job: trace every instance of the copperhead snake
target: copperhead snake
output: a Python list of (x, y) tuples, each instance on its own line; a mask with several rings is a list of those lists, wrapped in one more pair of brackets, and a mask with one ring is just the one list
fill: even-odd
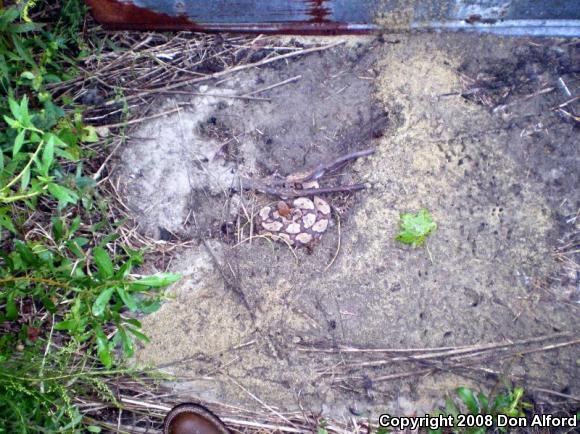
[[(281, 200), (276, 205), (267, 205), (259, 210), (256, 221), (258, 234), (269, 236), (293, 246), (310, 246), (321, 238), (330, 225), (331, 207), (325, 200), (318, 196), (306, 197), (298, 197), (293, 199)], [(318, 183), (314, 181), (302, 184), (302, 188), (318, 188)]]

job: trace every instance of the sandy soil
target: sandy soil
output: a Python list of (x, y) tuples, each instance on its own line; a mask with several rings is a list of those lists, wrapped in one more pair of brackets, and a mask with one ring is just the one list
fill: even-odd
[[(361, 348), (414, 348), (445, 347), (519, 340), (561, 332), (578, 333), (579, 271), (558, 261), (554, 250), (579, 232), (578, 127), (551, 109), (568, 99), (554, 83), (578, 58), (578, 44), (550, 40), (534, 41), (463, 35), (424, 35), (350, 40), (336, 48), (259, 69), (241, 72), (217, 84), (197, 90), (218, 96), (160, 100), (158, 112), (190, 102), (180, 113), (154, 120), (130, 133), (133, 138), (120, 159), (119, 173), (124, 180), (124, 193), (143, 232), (159, 239), (195, 239), (199, 245), (174, 257), (169, 268), (185, 275), (171, 290), (172, 300), (142, 322), (153, 342), (138, 351), (136, 362), (154, 365), (187, 379), (174, 387), (190, 395), (259, 408), (252, 394), (284, 411), (302, 407), (337, 417), (383, 412), (423, 413), (438, 405), (446, 392), (459, 385), (493, 386), (499, 378), (513, 378), (530, 389), (538, 387), (579, 395), (578, 347), (570, 346), (490, 362), (468, 370), (404, 360), (373, 367), (363, 363), (385, 359), (377, 354), (312, 351), (347, 346)], [(331, 195), (335, 223), (315, 248), (291, 251), (287, 246), (262, 239), (247, 240), (251, 232), (244, 218), (272, 199), (255, 193), (233, 194), (239, 176), (283, 175), (370, 145), (377, 148), (375, 156), (358, 161), (330, 181), (333, 185), (365, 181), (370, 188), (355, 195)], [(439, 226), (424, 248), (412, 249), (395, 241), (400, 213), (429, 209)], [(469, 78), (495, 77), (512, 91), (506, 95), (501, 86), (462, 95)], [(271, 101), (227, 99), (301, 75), (288, 84), (255, 95)], [(391, 378), (397, 374), (434, 367), (443, 368), (428, 375)], [(570, 88), (579, 88), (571, 75), (564, 75)], [(495, 112), (484, 103), (506, 104)]]

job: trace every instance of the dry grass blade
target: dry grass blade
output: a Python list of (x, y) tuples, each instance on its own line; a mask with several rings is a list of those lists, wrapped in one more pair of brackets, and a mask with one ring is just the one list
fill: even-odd
[(549, 340), (558, 338), (571, 336), (571, 333), (565, 332), (551, 334), (517, 341), (502, 343), (494, 343), (478, 345), (440, 347), (428, 348), (360, 348), (345, 346), (340, 346), (336, 348), (299, 347), (298, 351), (307, 352), (318, 352), (344, 354), (349, 353), (386, 353), (395, 354), (402, 353), (406, 354), (413, 353), (426, 353), (455, 354), (459, 353), (479, 351), (487, 349), (494, 349), (504, 347), (508, 347)]
[[(302, 348), (301, 351), (315, 351), (338, 355), (343, 359), (348, 356), (351, 362), (344, 360), (330, 372), (322, 367), (320, 371), (320, 376), (334, 376), (342, 371), (342, 376), (332, 379), (335, 383), (351, 377), (359, 370), (384, 367), (402, 362), (415, 363), (431, 366), (428, 370), (412, 371), (377, 377), (382, 381), (407, 377), (415, 375), (423, 375), (440, 370), (449, 370), (459, 368), (478, 369), (479, 366), (487, 366), (490, 362), (508, 358), (519, 357), (539, 352), (545, 352), (580, 344), (580, 340), (569, 333), (559, 333), (511, 342), (459, 347), (451, 347), (416, 349), (360, 349), (355, 348), (323, 349)], [(392, 354), (391, 358), (387, 356), (377, 360), (360, 360), (363, 356), (377, 354)], [(547, 341), (555, 341), (555, 343), (528, 348)], [(565, 338), (575, 337), (563, 342), (557, 342)]]

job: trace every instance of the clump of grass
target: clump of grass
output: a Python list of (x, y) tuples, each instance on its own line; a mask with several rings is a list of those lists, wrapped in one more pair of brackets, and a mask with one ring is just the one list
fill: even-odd
[(50, 90), (50, 86), (73, 78), (75, 58), (82, 54), (77, 30), (83, 21), (84, 7), (78, 0), (64, 0), (61, 16), (52, 27), (33, 22), (33, 2), (0, 9), (0, 262), (0, 433), (51, 432), (74, 432), (86, 425), (91, 433), (100, 430), (84, 419), (74, 400), (77, 396), (94, 395), (115, 405), (115, 396), (107, 385), (108, 377), (129, 373), (122, 367), (124, 358), (132, 355), (135, 341), (147, 341), (134, 314), (152, 312), (160, 306), (163, 288), (180, 277), (166, 272), (148, 276), (136, 275), (134, 268), (143, 262), (143, 252), (131, 249), (118, 241), (117, 226), (105, 213), (98, 187), (87, 171), (87, 145), (98, 141), (94, 128), (83, 124), (81, 107), (68, 106), (66, 112)]
[[(475, 422), (474, 426), (466, 427), (456, 427), (452, 432), (468, 434), (482, 434), (488, 432), (507, 432), (507, 428), (489, 426), (489, 424), (478, 425), (478, 421), (484, 420), (481, 416), (488, 416), (495, 424), (499, 415), (511, 417), (526, 417), (526, 412), (533, 408), (532, 404), (524, 400), (524, 389), (520, 387), (514, 387), (508, 385), (503, 389), (496, 393), (492, 393), (488, 394), (482, 391), (476, 392), (468, 387), (460, 387), (454, 390), (456, 396), (448, 396), (445, 400), (445, 405), (443, 409), (438, 410), (435, 414), (440, 414), (446, 416), (453, 416), (454, 422), (458, 424), (458, 415), (468, 415), (475, 416), (480, 415), (480, 418), (472, 418)], [(442, 434), (442, 429), (428, 430), (428, 434)]]
[[(78, 347), (72, 342), (61, 348), (55, 346), (45, 353), (39, 343), (2, 362), (3, 368), (0, 372), (0, 433), (53, 432), (73, 432), (82, 425), (83, 414), (75, 404), (75, 399), (80, 396), (101, 396), (110, 402), (115, 402), (115, 395), (103, 378), (128, 371), (126, 370), (102, 370), (86, 355), (79, 357), (77, 353)], [(98, 432), (95, 428), (89, 428), (93, 432)]]

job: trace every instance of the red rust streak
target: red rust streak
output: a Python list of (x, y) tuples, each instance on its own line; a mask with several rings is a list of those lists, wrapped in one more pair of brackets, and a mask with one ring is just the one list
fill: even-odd
[(307, 0), (307, 2), (310, 6), (309, 14), (313, 17), (312, 21), (316, 23), (325, 23), (331, 21), (327, 18), (330, 14), (330, 10), (324, 6), (325, 0)]
[(107, 28), (118, 29), (144, 29), (167, 30), (177, 29), (202, 30), (197, 24), (191, 21), (184, 16), (174, 17), (161, 13), (157, 13), (145, 8), (139, 7), (129, 3), (124, 3), (114, 0), (86, 0), (86, 3), (89, 5), (96, 20)]
[(166, 14), (154, 12), (146, 8), (139, 7), (129, 3), (123, 3), (117, 0), (84, 0), (90, 6), (95, 19), (106, 28), (123, 30), (127, 29), (144, 30), (184, 30), (210, 32), (272, 33), (283, 34), (299, 34), (328, 35), (360, 33), (364, 34), (373, 31), (369, 29), (353, 29), (346, 23), (333, 22), (329, 19), (330, 9), (324, 6), (325, 0), (303, 0), (309, 7), (309, 14), (313, 18), (307, 21), (267, 22), (261, 22), (246, 24), (226, 23), (209, 23), (199, 24), (182, 15), (175, 17)]

